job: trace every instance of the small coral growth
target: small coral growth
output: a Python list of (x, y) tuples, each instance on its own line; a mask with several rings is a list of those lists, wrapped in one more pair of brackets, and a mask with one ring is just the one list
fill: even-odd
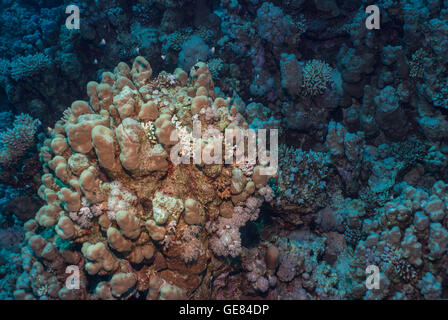
[(34, 119), (29, 115), (25, 114), (21, 114), (16, 116), (11, 128), (7, 128), (4, 132), (0, 132), (0, 166), (7, 167), (13, 165), (24, 156), (25, 152), (31, 147), (35, 145), (36, 139), (36, 133), (40, 124), (40, 120)]

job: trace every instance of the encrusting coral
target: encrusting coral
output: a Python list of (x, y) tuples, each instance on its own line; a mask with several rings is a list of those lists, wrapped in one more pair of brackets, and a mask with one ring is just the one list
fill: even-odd
[[(238, 256), (241, 252), (241, 240), (239, 229), (249, 220), (257, 219), (268, 177), (260, 173), (263, 165), (254, 162), (250, 170), (243, 171), (237, 164), (207, 164), (205, 159), (196, 164), (187, 162), (197, 142), (202, 151), (215, 152), (215, 146), (225, 144), (214, 136), (203, 135), (201, 139), (192, 138), (193, 123), (201, 125), (203, 133), (211, 128), (222, 134), (226, 128), (249, 128), (247, 124), (234, 108), (230, 108), (227, 100), (215, 96), (212, 77), (206, 64), (199, 62), (191, 68), (190, 76), (179, 68), (172, 75), (164, 72), (157, 77), (153, 76), (150, 64), (142, 57), (137, 57), (131, 67), (122, 62), (111, 72), (103, 72), (101, 83), (89, 82), (86, 89), (91, 101), (75, 101), (63, 119), (57, 122), (49, 138), (44, 141), (40, 154), (44, 169), (39, 195), (46, 203), (26, 225), (26, 240), (29, 245), (23, 248), (23, 273), (14, 294), (17, 299), (49, 298), (76, 299), (90, 298), (113, 299), (126, 299), (135, 295), (149, 299), (193, 296), (207, 287), (212, 271), (222, 263), (224, 255)], [(80, 290), (67, 290), (64, 286), (66, 268), (69, 264), (80, 268)], [(91, 288), (88, 280), (91, 275), (104, 276), (95, 288)], [(229, 187), (228, 196), (223, 197), (215, 187), (219, 184)], [(181, 154), (182, 163), (177, 164), (172, 161), (172, 154)], [(208, 117), (205, 110), (213, 107), (216, 117)]]

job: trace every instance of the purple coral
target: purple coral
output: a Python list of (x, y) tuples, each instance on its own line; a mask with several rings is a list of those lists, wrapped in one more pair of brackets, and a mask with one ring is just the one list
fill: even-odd
[(303, 74), (303, 89), (305, 94), (308, 95), (315, 96), (323, 94), (332, 84), (332, 78), (333, 70), (325, 61), (314, 59), (306, 62), (302, 70)]

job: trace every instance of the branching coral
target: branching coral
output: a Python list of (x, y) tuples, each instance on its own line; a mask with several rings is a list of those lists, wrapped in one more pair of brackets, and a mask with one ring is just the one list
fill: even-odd
[(34, 75), (40, 72), (50, 68), (52, 64), (51, 58), (47, 55), (43, 53), (37, 53), (33, 55), (19, 57), (10, 62), (10, 74), (13, 79), (17, 81), (23, 78), (29, 77), (30, 75)]
[(319, 152), (309, 151), (305, 151), (284, 145), (280, 145), (279, 150), (280, 160), (279, 167), (278, 180), (276, 190), (276, 196), (273, 201), (276, 206), (285, 208), (289, 207), (298, 208), (303, 212), (309, 212), (324, 204), (325, 197), (326, 183), (325, 179), (329, 170), (329, 158), (327, 154)]
[(35, 144), (35, 136), (41, 121), (34, 119), (29, 115), (25, 114), (21, 114), (16, 116), (12, 128), (8, 128), (7, 130), (0, 133), (0, 165), (5, 167), (13, 165), (22, 157), (29, 148)]
[(409, 63), (410, 67), (409, 76), (413, 78), (423, 78), (424, 73), (425, 69), (425, 63), (428, 58), (426, 51), (422, 47), (412, 54), (412, 56), (411, 60)]

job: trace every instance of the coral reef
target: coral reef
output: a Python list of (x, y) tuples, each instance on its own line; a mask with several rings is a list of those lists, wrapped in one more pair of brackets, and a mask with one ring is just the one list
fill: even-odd
[[(329, 299), (447, 299), (448, 202), (448, 5), (447, 1), (377, 1), (381, 16), (380, 30), (366, 28), (368, 1), (300, 0), (184, 0), (78, 1), (81, 17), (80, 30), (65, 27), (67, 1), (2, 1), (0, 7), (0, 276), (0, 299)], [(235, 152), (244, 161), (216, 162), (235, 143), (224, 138), (230, 130), (249, 130), (258, 135), (243, 137), (248, 146)], [(380, 290), (367, 288), (371, 266), (378, 268)], [(251, 145), (271, 147), (250, 158)], [(70, 270), (79, 270), (78, 289), (70, 289), (74, 281)], [(274, 150), (277, 141), (262, 138), (262, 134), (278, 134), (278, 150)], [(276, 156), (277, 163), (267, 162)]]

